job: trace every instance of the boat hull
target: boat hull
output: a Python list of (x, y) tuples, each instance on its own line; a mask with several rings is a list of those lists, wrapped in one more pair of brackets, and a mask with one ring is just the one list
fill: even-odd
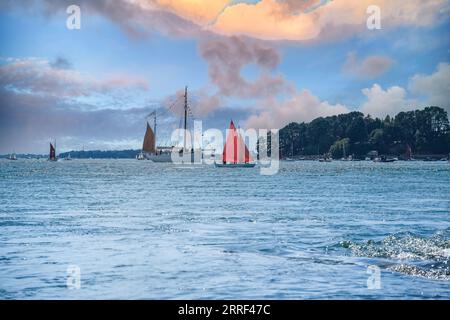
[(256, 164), (254, 163), (246, 163), (228, 164), (223, 164), (215, 163), (215, 167), (220, 168), (251, 168), (255, 167)]
[(159, 155), (151, 154), (145, 154), (145, 159), (149, 160), (153, 162), (160, 163), (167, 163), (172, 162), (171, 155), (171, 153), (164, 153), (162, 154), (157, 154)]
[(164, 153), (156, 155), (154, 154), (145, 154), (145, 159), (150, 160), (156, 163), (165, 163), (186, 164), (198, 164), (198, 160), (202, 160), (202, 154), (200, 153), (189, 152), (183, 156), (184, 155), (180, 154), (176, 155), (175, 159), (175, 163), (172, 159), (172, 153)]

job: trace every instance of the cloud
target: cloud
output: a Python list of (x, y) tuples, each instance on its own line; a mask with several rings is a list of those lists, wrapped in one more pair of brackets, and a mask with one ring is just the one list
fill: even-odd
[(141, 140), (145, 126), (144, 117), (150, 112), (150, 108), (138, 108), (122, 110), (108, 108), (99, 110), (94, 106), (86, 105), (75, 105), (54, 96), (45, 96), (22, 93), (0, 89), (0, 152), (5, 153), (15, 150), (17, 152), (32, 152), (43, 153), (47, 152), (48, 142), (54, 139), (58, 140), (59, 151), (80, 148), (84, 145), (94, 148), (108, 148), (110, 141), (132, 140), (136, 139)]
[(414, 110), (417, 106), (417, 101), (406, 99), (407, 93), (404, 88), (397, 86), (390, 87), (385, 91), (379, 84), (375, 84), (370, 88), (366, 88), (362, 90), (363, 94), (367, 97), (367, 101), (362, 105), (361, 110), (363, 113), (378, 117), (384, 117), (387, 115), (394, 115), (399, 112), (403, 111)]
[[(255, 4), (241, 3), (227, 7), (219, 17), (214, 25), (209, 28), (215, 32), (228, 35), (245, 35), (260, 39), (271, 40), (293, 40), (300, 41), (321, 38), (327, 39), (339, 37), (346, 37), (353, 34), (367, 32), (366, 21), (368, 17), (366, 10), (368, 6), (374, 4), (372, 0), (353, 0), (341, 1), (337, 0), (328, 2), (324, 5), (315, 6), (315, 10), (305, 11), (308, 5), (313, 6), (318, 1), (291, 1), (261, 0)], [(399, 26), (426, 26), (434, 22), (440, 11), (447, 3), (443, 0), (432, 0), (425, 2), (418, 0), (401, 1), (381, 0), (376, 3), (381, 9), (384, 29)], [(251, 16), (252, 20), (245, 18)]]
[(75, 70), (66, 68), (71, 64), (66, 60), (58, 59), (54, 62), (50, 62), (46, 59), (32, 58), (25, 58), (21, 59), (8, 59), (5, 64), (0, 65), (0, 87), (10, 90), (29, 92), (36, 94), (43, 94), (52, 95), (60, 97), (70, 97), (89, 96), (93, 94), (97, 94), (108, 93), (115, 90), (124, 89), (129, 89), (144, 90), (148, 89), (148, 84), (145, 79), (133, 76), (120, 74), (106, 76), (102, 78), (94, 77), (87, 75)]
[[(286, 40), (301, 41), (317, 39), (325, 41), (367, 32), (366, 21), (368, 17), (366, 10), (368, 6), (374, 4), (372, 0), (336, 0), (332, 1), (322, 0), (272, 0), (246, 1), (220, 0), (119, 0), (115, 1), (101, 0), (80, 0), (76, 3), (81, 6), (83, 11), (104, 16), (120, 26), (128, 35), (137, 36), (153, 31), (171, 35), (202, 37), (207, 33), (214, 33), (222, 35), (244, 35), (261, 40)], [(391, 28), (399, 26), (427, 26), (435, 22), (443, 14), (442, 10), (448, 3), (444, 0), (429, 0), (425, 2), (421, 0), (395, 1), (388, 0), (378, 0), (376, 4), (381, 8), (383, 28)], [(38, 2), (47, 15), (63, 12), (68, 5), (72, 4), (71, 0), (43, 0)], [(19, 4), (28, 7), (33, 0), (11, 1), (4, 2), (2, 6), (13, 6)]]
[[(271, 73), (280, 62), (280, 57), (277, 51), (271, 47), (249, 39), (243, 39), (235, 36), (211, 39), (200, 44), (200, 52), (202, 56), (208, 63), (209, 76), (213, 84), (218, 87), (220, 94), (230, 97), (249, 98), (269, 96), (278, 94), (282, 92), (286, 89), (286, 83), (282, 76)], [(242, 69), (248, 65), (255, 65), (260, 73), (255, 80), (247, 80), (242, 75)]]
[(409, 87), (412, 93), (426, 97), (427, 104), (441, 107), (446, 108), (450, 115), (450, 64), (446, 63), (440, 63), (437, 67), (436, 71), (430, 75), (424, 75), (420, 74), (413, 76), (409, 83)]
[(334, 106), (326, 101), (322, 101), (307, 90), (302, 90), (284, 101), (274, 100), (267, 101), (260, 112), (249, 117), (246, 123), (246, 128), (280, 128), (292, 122), (308, 122), (318, 117), (325, 116), (335, 115), (348, 112), (349, 110), (346, 106), (338, 104)]
[(50, 62), (50, 66), (55, 69), (72, 69), (72, 64), (70, 61), (63, 57), (57, 57), (55, 60)]
[(206, 1), (202, 0), (155, 0), (154, 2), (158, 5), (163, 9), (167, 10), (176, 14), (188, 20), (202, 25), (206, 25), (216, 19), (218, 15), (222, 12), (225, 7), (232, 2), (229, 0), (210, 0)]
[[(394, 86), (384, 89), (378, 84), (374, 84), (372, 87), (361, 90), (367, 100), (361, 106), (359, 111), (372, 116), (384, 118), (387, 115), (394, 115), (402, 111), (408, 111), (417, 109), (421, 105), (426, 106), (433, 105), (446, 108), (450, 115), (449, 103), (450, 99), (450, 65), (447, 63), (440, 63), (437, 67), (435, 72), (430, 75), (415, 75), (410, 79), (409, 90), (399, 86)], [(259, 109), (255, 111), (247, 120), (247, 127), (264, 128), (280, 128), (292, 122), (310, 121), (317, 117), (337, 114), (349, 112), (349, 107), (339, 104), (333, 105), (314, 96), (307, 89), (297, 92), (285, 99), (266, 99)], [(427, 97), (423, 102), (414, 96), (418, 94)]]
[[(292, 83), (285, 79), (282, 75), (276, 74), (276, 68), (280, 61), (279, 53), (270, 46), (259, 41), (241, 37), (233, 36), (229, 37), (216, 37), (200, 44), (200, 53), (208, 63), (209, 74), (211, 81), (217, 87), (218, 91), (214, 96), (206, 95), (198, 101), (205, 101), (206, 108), (200, 108), (213, 113), (215, 109), (220, 108), (227, 98), (246, 98), (254, 100), (256, 106), (239, 108), (249, 113), (244, 127), (261, 128), (280, 128), (292, 121), (308, 121), (320, 116), (342, 113), (349, 110), (343, 105), (332, 105), (325, 101), (321, 101), (307, 90), (297, 91)], [(249, 65), (255, 65), (259, 74), (254, 79), (245, 79), (242, 74), (243, 68)]]
[(351, 52), (347, 55), (347, 59), (345, 63), (343, 68), (344, 72), (352, 74), (359, 77), (368, 78), (374, 78), (379, 76), (385, 73), (390, 68), (394, 61), (388, 57), (375, 55), (367, 57), (361, 61), (357, 56), (355, 52)]
[[(99, 108), (101, 101), (112, 99), (121, 101), (130, 91), (135, 93), (148, 87), (145, 80), (128, 75), (110, 75), (102, 77), (85, 74), (71, 68), (70, 62), (63, 58), (58, 58), (51, 62), (45, 59), (35, 58), (26, 58), (18, 59), (8, 58), (2, 60), (0, 66), (0, 152), (10, 152), (14, 149), (18, 152), (42, 152), (46, 150), (47, 143), (51, 139), (66, 140), (70, 137), (75, 137), (86, 144), (90, 141), (96, 141), (92, 146), (102, 147), (101, 141), (125, 141), (131, 137), (136, 138), (140, 128), (142, 131), (145, 117), (150, 111), (150, 107), (130, 108), (124, 110), (114, 109), (112, 104), (108, 107)], [(85, 97), (93, 97), (93, 103), (82, 102)], [(60, 143), (60, 147), (70, 147)]]
[[(201, 26), (197, 23), (192, 22), (187, 19), (187, 14), (181, 10), (177, 13), (170, 9), (170, 1), (156, 0), (116, 0), (112, 1), (108, 0), (77, 0), (75, 4), (81, 7), (82, 15), (96, 16), (95, 15), (104, 17), (120, 27), (128, 36), (136, 38), (147, 36), (153, 32), (181, 36), (196, 36), (203, 32)], [(10, 9), (10, 8), (21, 7), (33, 14), (40, 13), (49, 18), (58, 14), (66, 15), (66, 8), (75, 2), (71, 0), (3, 0), (0, 7)], [(202, 15), (191, 13), (196, 17)], [(198, 5), (197, 10), (202, 9)]]
[(205, 90), (200, 90), (196, 92), (193, 104), (193, 111), (194, 115), (205, 116), (215, 111), (223, 106), (223, 97), (219, 94), (210, 94)]
[[(367, 101), (361, 107), (362, 112), (376, 116), (383, 117), (387, 115), (393, 115), (399, 112), (417, 109), (419, 105), (430, 106), (438, 106), (446, 109), (450, 113), (450, 65), (447, 63), (439, 63), (435, 72), (429, 75), (418, 74), (411, 77), (409, 83), (408, 90), (399, 86), (393, 86), (385, 90), (378, 84), (374, 84), (371, 88), (366, 88), (362, 90), (363, 94), (367, 97)], [(420, 100), (423, 96), (425, 99)]]

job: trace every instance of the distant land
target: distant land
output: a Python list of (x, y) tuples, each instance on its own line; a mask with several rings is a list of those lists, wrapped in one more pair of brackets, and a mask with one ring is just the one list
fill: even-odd
[[(57, 156), (60, 158), (66, 158), (70, 154), (70, 158), (83, 159), (90, 159), (88, 158), (97, 159), (131, 159), (136, 157), (140, 150), (134, 150), (131, 149), (127, 150), (112, 150), (104, 151), (100, 150), (82, 151), (72, 151), (61, 153)], [(33, 159), (42, 158), (48, 158), (48, 154), (43, 155), (33, 154), (16, 154), (17, 158), (29, 158)], [(5, 155), (1, 155), (0, 158), (8, 158), (9, 154)]]
[(70, 154), (71, 158), (87, 159), (91, 158), (96, 159), (126, 159), (135, 158), (139, 154), (140, 150), (127, 149), (129, 150), (113, 150), (103, 151), (99, 150), (85, 151), (74, 151), (66, 152), (59, 154), (59, 158), (65, 158)]

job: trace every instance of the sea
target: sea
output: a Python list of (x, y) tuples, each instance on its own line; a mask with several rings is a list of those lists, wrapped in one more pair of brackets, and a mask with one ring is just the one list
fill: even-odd
[(218, 168), (206, 165), (176, 165), (133, 160), (79, 160), (51, 162), (43, 160), (21, 159), (14, 161), (0, 159), (0, 299), (450, 299), (450, 163), (417, 161), (386, 163), (337, 161), (326, 163), (310, 161), (282, 162), (278, 173), (271, 176), (262, 175), (258, 168)]

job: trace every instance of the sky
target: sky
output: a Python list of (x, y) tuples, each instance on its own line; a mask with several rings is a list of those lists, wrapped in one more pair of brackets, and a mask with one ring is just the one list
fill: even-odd
[[(46, 153), (50, 141), (57, 140), (58, 152), (85, 149), (137, 149), (141, 147), (148, 115), (156, 109), (158, 117), (158, 144), (168, 144), (171, 131), (180, 125), (182, 91), (188, 86), (192, 119), (201, 120), (204, 128), (226, 129), (231, 118), (242, 128), (281, 128), (291, 122), (307, 122), (317, 117), (334, 115), (356, 110), (375, 117), (436, 105), (450, 111), (450, 2), (446, 0), (247, 0), (40, 0), (2, 0), (0, 8), (0, 153)], [(69, 16), (65, 9), (73, 3), (81, 8), (81, 29), (68, 29), (66, 23)], [(368, 29), (367, 21), (373, 21), (375, 11), (367, 9), (376, 4), (380, 14), (380, 29)]]

